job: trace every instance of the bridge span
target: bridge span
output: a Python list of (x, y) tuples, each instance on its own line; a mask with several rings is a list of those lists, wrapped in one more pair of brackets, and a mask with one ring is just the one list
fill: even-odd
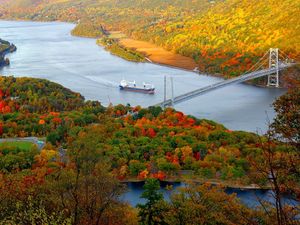
[[(208, 86), (202, 87), (193, 91), (168, 99), (155, 105), (156, 106), (164, 107), (171, 106), (178, 103), (186, 101), (190, 99), (217, 89), (228, 86), (234, 84), (244, 82), (252, 79), (259, 78), (264, 76), (268, 76), (268, 86), (272, 86), (279, 87), (279, 71), (283, 70), (296, 64), (285, 55), (285, 60), (281, 61), (279, 59), (279, 49), (271, 49), (250, 69), (255, 69), (254, 71), (242, 75), (238, 77), (222, 81)], [(266, 61), (268, 65), (268, 68), (264, 69)], [(269, 58), (268, 56), (269, 53)]]
[[(270, 74), (274, 73), (278, 70), (275, 68), (268, 68), (270, 69), (265, 69), (258, 71), (246, 74), (245, 75), (215, 83), (216, 84), (209, 85), (195, 90), (175, 97), (159, 103), (154, 106), (158, 106), (165, 107), (167, 106), (171, 106), (190, 99), (220, 88), (228, 86), (233, 84), (240, 83), (253, 79), (269, 75)], [(277, 68), (280, 70), (279, 71), (289, 67), (293, 65), (294, 64), (285, 64)]]

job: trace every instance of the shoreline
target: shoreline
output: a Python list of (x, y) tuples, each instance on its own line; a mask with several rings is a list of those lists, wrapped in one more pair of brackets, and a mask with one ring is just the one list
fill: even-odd
[[(195, 73), (195, 74), (204, 76), (213, 77), (224, 79), (229, 79), (227, 78), (221, 74), (211, 74), (200, 71), (198, 69), (196, 62), (191, 58), (175, 53), (174, 53), (156, 45), (146, 41), (139, 40), (135, 40), (131, 38), (128, 38), (125, 34), (125, 37), (118, 38), (110, 37), (110, 35), (112, 35), (119, 34), (124, 35), (124, 34), (118, 31), (108, 31), (109, 34), (106, 34), (105, 36), (112, 39), (116, 40), (116, 41), (120, 47), (134, 51), (144, 56), (145, 61), (141, 63), (149, 63), (150, 63), (155, 65), (167, 67), (173, 69), (181, 70), (183, 71)], [(134, 45), (135, 46), (129, 45), (125, 45), (122, 41), (122, 39), (130, 40), (134, 42), (137, 42), (144, 43), (149, 46), (151, 44), (152, 48), (159, 49), (169, 54), (169, 56), (173, 56), (174, 58), (178, 57), (190, 61), (191, 65), (187, 66), (178, 66), (178, 64), (170, 63), (165, 63), (165, 60), (159, 60), (151, 58), (153, 57), (157, 57), (159, 56), (151, 55), (154, 52), (150, 52), (144, 51), (140, 49), (140, 50)], [(132, 61), (125, 58), (119, 55), (112, 53), (108, 48), (107, 50), (105, 45), (99, 44), (107, 51), (116, 56), (124, 59), (125, 60), (132, 62), (140, 63), (139, 61)], [(80, 36), (71, 34), (75, 37), (88, 38), (92, 38), (90, 37)], [(101, 38), (93, 38), (91, 39), (96, 39), (96, 44), (99, 45), (98, 43)]]
[[(168, 183), (172, 184), (173, 183), (188, 183), (190, 182), (198, 184), (203, 184), (218, 185), (223, 187), (226, 189), (235, 189), (243, 191), (257, 190), (270, 190), (273, 188), (269, 185), (268, 185), (261, 187), (259, 185), (255, 184), (244, 185), (240, 184), (233, 184), (227, 181), (216, 180), (202, 179), (183, 179), (177, 178), (179, 179), (168, 179), (160, 180), (160, 182)], [(129, 178), (127, 179), (121, 180), (118, 182), (123, 183), (143, 183), (146, 181), (135, 178)]]

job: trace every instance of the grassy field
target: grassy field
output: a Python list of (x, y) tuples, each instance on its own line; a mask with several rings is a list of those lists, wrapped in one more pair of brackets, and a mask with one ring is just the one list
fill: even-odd
[(6, 148), (4, 147), (13, 148), (19, 147), (18, 148), (25, 151), (29, 151), (34, 145), (33, 143), (26, 141), (12, 141), (10, 142), (1, 142), (0, 144), (0, 148)]

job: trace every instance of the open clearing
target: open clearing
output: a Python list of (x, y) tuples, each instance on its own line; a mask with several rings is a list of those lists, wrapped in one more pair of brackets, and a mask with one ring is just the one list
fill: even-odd
[(23, 150), (30, 150), (34, 145), (33, 143), (26, 141), (8, 141), (6, 142), (1, 142), (0, 144), (0, 148), (7, 147), (17, 147)]

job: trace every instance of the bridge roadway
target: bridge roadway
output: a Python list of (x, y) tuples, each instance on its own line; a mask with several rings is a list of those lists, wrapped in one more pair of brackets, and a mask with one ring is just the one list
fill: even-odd
[[(203, 87), (187, 93), (174, 97), (174, 99), (168, 99), (165, 101), (157, 104), (154, 106), (160, 106), (162, 107), (171, 106), (198, 96), (214, 90), (217, 89), (230, 85), (234, 84), (239, 83), (253, 79), (276, 73), (277, 69), (275, 68), (267, 68), (269, 69), (265, 69), (253, 72), (234, 78), (226, 80), (207, 86)], [(282, 70), (288, 67), (290, 67), (294, 65), (293, 63), (287, 63), (289, 64), (281, 63), (278, 70)]]

